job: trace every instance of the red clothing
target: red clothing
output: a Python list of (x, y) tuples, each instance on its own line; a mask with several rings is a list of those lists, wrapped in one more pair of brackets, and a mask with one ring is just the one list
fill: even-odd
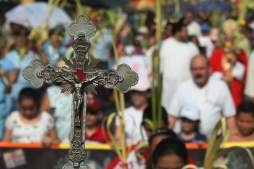
[(218, 72), (222, 72), (222, 68), (221, 64), (222, 58), (224, 54), (224, 53), (223, 49), (219, 48), (214, 48), (211, 55), (210, 60), (210, 64), (213, 72), (220, 71)]
[(121, 162), (119, 158), (120, 157), (116, 157), (112, 159), (107, 167), (107, 169), (113, 169)]
[(191, 164), (196, 165), (196, 163), (192, 157), (190, 156), (189, 155), (187, 160), (188, 164)]
[[(116, 157), (112, 159), (107, 167), (107, 169), (113, 169), (117, 166), (119, 165), (123, 168), (129, 169), (128, 168), (128, 164), (126, 164), (122, 163), (119, 157), (117, 155)], [(126, 147), (126, 152), (128, 155), (131, 151), (135, 151), (135, 150), (138, 145), (137, 143), (137, 145), (133, 145), (130, 147)]]
[(86, 140), (94, 141), (102, 143), (108, 143), (110, 139), (109, 140), (109, 136), (108, 133), (104, 130), (103, 130), (101, 126), (97, 126), (96, 129), (96, 130), (92, 135), (88, 136), (86, 132), (85, 137)]
[[(113, 169), (119, 164), (121, 164), (121, 162), (119, 157), (118, 156), (112, 159), (107, 167), (107, 169)], [(143, 151), (142, 153), (141, 151), (141, 154), (145, 160), (146, 160), (147, 164), (151, 163), (151, 153), (147, 151)], [(194, 165), (196, 164), (192, 157), (190, 155), (187, 160), (188, 164), (192, 164)], [(126, 164), (122, 164), (124, 166), (121, 168), (129, 168), (125, 166), (127, 165)], [(130, 149), (134, 149), (133, 148), (135, 149), (135, 146), (134, 146)]]
[[(230, 89), (233, 100), (236, 107), (242, 102), (243, 96), (244, 86), (245, 82), (245, 78), (242, 80), (238, 80), (234, 78), (232, 82), (231, 83)], [(213, 72), (221, 72), (222, 74), (224, 73), (223, 70), (221, 63), (223, 58), (225, 54), (224, 50), (220, 48), (214, 48), (214, 49), (210, 58), (210, 63), (212, 71)], [(246, 76), (247, 65), (248, 60), (246, 55), (244, 51), (240, 51), (240, 53), (238, 57), (238, 61), (242, 63), (244, 65), (245, 69), (245, 74)]]

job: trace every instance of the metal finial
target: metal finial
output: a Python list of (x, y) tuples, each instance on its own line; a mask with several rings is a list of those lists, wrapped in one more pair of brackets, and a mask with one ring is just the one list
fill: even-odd
[(96, 27), (90, 19), (86, 16), (79, 16), (74, 22), (69, 25), (67, 32), (68, 34), (75, 39), (80, 35), (82, 34), (85, 35), (87, 41), (91, 41), (89, 40), (95, 35), (96, 31)]

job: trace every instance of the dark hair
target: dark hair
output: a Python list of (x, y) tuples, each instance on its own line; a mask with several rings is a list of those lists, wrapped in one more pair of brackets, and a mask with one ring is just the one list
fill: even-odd
[(64, 36), (64, 27), (62, 25), (58, 25), (53, 28), (49, 30), (49, 37), (50, 37), (54, 34), (56, 33), (60, 35), (60, 36)]
[(18, 24), (11, 22), (10, 25), (12, 30), (12, 34), (15, 38), (17, 36), (21, 36), (28, 37), (29, 36), (30, 30), (24, 26), (20, 24)]
[(199, 133), (199, 127), (200, 129), (199, 124), (200, 126), (200, 120), (192, 120), (186, 117), (181, 117), (181, 120), (186, 122), (191, 123), (194, 125), (194, 131), (198, 133)]
[(97, 111), (93, 108), (91, 106), (87, 106), (87, 111), (86, 109), (87, 114), (97, 115), (98, 113), (98, 111)]
[(18, 97), (18, 101), (20, 104), (22, 100), (25, 99), (29, 99), (33, 100), (37, 108), (39, 108), (40, 104), (40, 98), (37, 90), (36, 90), (32, 88), (23, 88), (20, 92)]
[(154, 151), (152, 155), (152, 163), (154, 167), (158, 162), (160, 158), (167, 155), (172, 155), (172, 154), (176, 155), (183, 160), (183, 164), (187, 164), (188, 154), (187, 150), (184, 143), (178, 139), (176, 138), (168, 138), (163, 140), (157, 145), (157, 146)]
[(149, 140), (149, 144), (150, 146), (152, 142), (155, 137), (160, 136), (166, 136), (168, 138), (177, 138), (177, 136), (175, 132), (173, 130), (165, 128), (161, 128), (159, 129), (158, 129), (152, 133), (151, 137), (150, 135), (148, 142)]
[[(144, 111), (143, 115), (142, 126), (145, 122), (145, 119), (153, 120), (152, 107), (150, 103), (149, 105)], [(162, 123), (166, 126), (168, 126), (168, 114), (164, 107), (161, 107), (161, 117), (160, 117), (162, 121)]]
[(182, 30), (183, 27), (186, 27), (186, 24), (184, 22), (184, 18), (181, 18), (180, 20), (174, 23), (173, 22), (172, 33), (174, 35)]
[(238, 106), (237, 111), (237, 115), (238, 115), (243, 112), (252, 114), (254, 117), (254, 103), (253, 103), (249, 101), (245, 101), (243, 102)]

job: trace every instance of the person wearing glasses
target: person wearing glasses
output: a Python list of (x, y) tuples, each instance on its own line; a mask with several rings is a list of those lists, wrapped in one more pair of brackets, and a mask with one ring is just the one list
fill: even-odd
[(59, 140), (57, 136), (56, 131), (54, 127), (54, 122), (52, 118), (49, 113), (45, 112), (41, 112), (39, 108), (40, 104), (39, 98), (36, 90), (31, 88), (25, 88), (21, 90), (18, 98), (19, 108), (18, 110), (11, 113), (7, 119), (5, 124), (4, 141), (14, 142), (21, 143), (42, 143), (47, 146), (54, 144), (59, 143)]

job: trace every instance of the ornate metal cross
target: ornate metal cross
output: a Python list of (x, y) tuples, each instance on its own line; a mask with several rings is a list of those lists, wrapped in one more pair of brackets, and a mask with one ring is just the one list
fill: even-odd
[(133, 72), (128, 65), (123, 64), (118, 66), (116, 70), (96, 70), (94, 65), (89, 60), (88, 55), (88, 51), (90, 47), (90, 38), (96, 34), (96, 26), (86, 17), (80, 16), (77, 20), (70, 25), (68, 29), (68, 33), (73, 40), (72, 46), (74, 50), (74, 55), (71, 59), (63, 58), (66, 66), (58, 67), (55, 65), (42, 65), (39, 60), (35, 60), (23, 71), (24, 78), (29, 81), (34, 88), (40, 88), (45, 83), (50, 83), (57, 82), (63, 84), (62, 92), (71, 92), (73, 95), (73, 120), (72, 125), (71, 148), (69, 152), (68, 159), (71, 162), (74, 169), (80, 169), (81, 163), (85, 161), (86, 153), (83, 146), (84, 146), (85, 140), (83, 136), (83, 114), (85, 117), (86, 107), (86, 90), (90, 87), (103, 86), (107, 88), (116, 88), (121, 91), (125, 92), (138, 82), (138, 77), (137, 73)]

